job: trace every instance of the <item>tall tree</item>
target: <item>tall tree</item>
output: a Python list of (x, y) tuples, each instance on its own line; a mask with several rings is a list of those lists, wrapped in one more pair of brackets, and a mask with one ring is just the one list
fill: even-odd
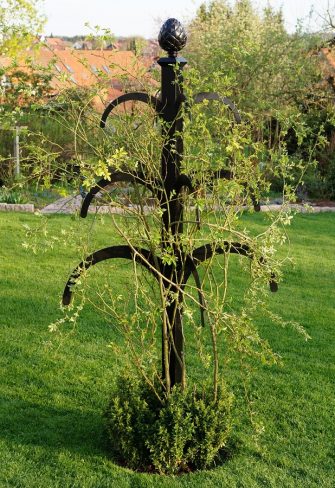
[(275, 11), (270, 7), (265, 8), (261, 14), (254, 8), (249, 0), (237, 0), (233, 7), (225, 0), (213, 0), (210, 4), (201, 6), (196, 17), (189, 26), (190, 36), (188, 59), (199, 70), (209, 89), (219, 81), (213, 77), (213, 73), (221, 74), (221, 82), (225, 92), (230, 91), (235, 101), (241, 108), (255, 112), (282, 111), (284, 107), (289, 111), (297, 108), (301, 109), (301, 105), (310, 101), (312, 94), (315, 103), (323, 100), (323, 91), (318, 84), (322, 78), (320, 64), (313, 48), (317, 43), (315, 36), (307, 35), (298, 29), (293, 35), (286, 32), (281, 10)]
[(233, 6), (226, 0), (214, 0), (207, 4), (203, 4), (198, 11), (196, 16), (189, 26), (190, 39), (186, 56), (193, 66), (203, 91), (215, 91), (231, 98), (237, 105), (240, 111), (244, 112), (243, 118), (253, 125), (254, 140), (265, 141), (270, 150), (257, 163), (276, 178), (279, 163), (272, 158), (271, 148), (280, 144), (283, 152), (293, 158), (292, 165), (303, 169), (296, 181), (301, 181), (301, 174), (308, 170), (311, 177), (315, 178), (315, 160), (321, 161), (321, 153), (326, 143), (325, 134), (329, 127), (334, 131), (334, 110), (333, 95), (326, 81), (320, 60), (318, 47), (322, 39), (303, 31), (302, 27), (298, 27), (294, 33), (290, 34), (285, 29), (282, 12), (268, 7), (261, 12), (255, 9), (250, 0), (236, 0)]

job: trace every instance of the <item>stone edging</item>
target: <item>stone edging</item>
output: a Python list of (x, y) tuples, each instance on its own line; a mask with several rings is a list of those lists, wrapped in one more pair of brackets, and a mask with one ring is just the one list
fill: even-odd
[[(82, 200), (80, 196), (74, 197), (67, 197), (47, 206), (41, 210), (41, 214), (72, 214), (79, 210), (81, 206)], [(35, 209), (33, 204), (16, 204), (0, 203), (0, 212), (19, 212), (34, 213)], [(301, 213), (306, 213), (335, 212), (335, 207), (329, 207), (327, 206), (323, 207), (297, 204), (290, 205), (291, 209)], [(89, 213), (110, 214), (108, 213), (123, 214), (128, 210), (119, 207), (101, 206), (96, 206), (92, 205), (89, 209)], [(270, 204), (266, 205), (261, 205), (261, 211), (265, 212), (281, 210), (282, 206), (278, 204)], [(145, 205), (143, 209), (146, 214), (152, 212), (152, 207)], [(129, 206), (129, 210), (136, 210), (138, 206), (134, 205), (135, 206)]]
[[(295, 210), (299, 213), (307, 213), (311, 214), (316, 213), (331, 212), (335, 212), (335, 207), (325, 206), (314, 206), (309, 204), (305, 205), (299, 204), (290, 204), (289, 207), (291, 210)], [(282, 209), (282, 205), (271, 204), (267, 204), (269, 205), (261, 205), (261, 211), (265, 212), (278, 211)]]
[(19, 212), (34, 213), (35, 209), (33, 204), (16, 204), (4, 203), (0, 203), (0, 211), (7, 212)]

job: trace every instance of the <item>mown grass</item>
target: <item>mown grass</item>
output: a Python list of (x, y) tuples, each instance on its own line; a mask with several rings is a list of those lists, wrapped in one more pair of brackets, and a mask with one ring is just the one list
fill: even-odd
[[(269, 324), (267, 320), (260, 318), (259, 325), (263, 335), (283, 358), (283, 366), (259, 366), (252, 375), (253, 405), (266, 428), (257, 445), (248, 438), (250, 430), (243, 420), (235, 426), (238, 443), (231, 457), (224, 465), (211, 470), (179, 476), (174, 478), (132, 472), (113, 463), (108, 454), (101, 413), (106, 404), (117, 368), (113, 354), (106, 345), (118, 336), (89, 306), (85, 307), (76, 332), (65, 337), (61, 343), (52, 343), (48, 325), (60, 316), (59, 299), (68, 274), (79, 259), (71, 242), (35, 256), (23, 249), (24, 231), (22, 224), (35, 225), (39, 218), (22, 214), (1, 214), (0, 219), (0, 434), (0, 487), (121, 487), (262, 487), (335, 487), (335, 321), (334, 302), (335, 260), (334, 256), (335, 214), (298, 215), (289, 230), (294, 266), (288, 267), (279, 291), (270, 297), (272, 310), (303, 324), (313, 340), (306, 342), (294, 331)], [(56, 233), (61, 229), (77, 229), (79, 223), (67, 216), (50, 216), (48, 228)], [(95, 230), (95, 242), (89, 245), (94, 248), (111, 244), (112, 236), (109, 226), (100, 224)], [(266, 215), (245, 216), (255, 229), (262, 228)], [(115, 286), (128, 286), (125, 275), (119, 279), (115, 276)], [(237, 289), (241, 277), (236, 275)], [(196, 367), (197, 361), (195, 357), (192, 366)]]

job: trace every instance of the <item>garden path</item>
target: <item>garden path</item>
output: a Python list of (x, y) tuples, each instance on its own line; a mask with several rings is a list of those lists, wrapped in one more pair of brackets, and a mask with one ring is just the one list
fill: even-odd
[[(42, 214), (51, 214), (55, 213), (70, 214), (80, 210), (82, 202), (82, 197), (79, 195), (62, 198), (48, 205), (41, 210)], [(335, 212), (335, 207), (330, 204), (326, 205), (315, 205), (309, 202), (302, 204), (291, 204), (290, 207), (294, 210), (303, 213)], [(88, 213), (123, 213), (125, 212), (124, 208), (107, 206), (105, 205), (99, 206), (91, 205)], [(278, 201), (274, 201), (267, 204), (261, 205), (261, 211), (278, 211), (283, 207)], [(130, 204), (128, 207), (130, 212), (132, 209), (137, 210), (138, 206)], [(150, 212), (150, 206), (144, 206), (144, 212)]]

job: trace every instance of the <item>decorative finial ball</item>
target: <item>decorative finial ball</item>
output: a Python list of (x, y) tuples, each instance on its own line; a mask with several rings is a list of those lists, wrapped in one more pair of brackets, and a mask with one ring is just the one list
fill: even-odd
[(163, 25), (160, 30), (158, 38), (159, 44), (162, 49), (166, 51), (172, 56), (176, 56), (178, 51), (179, 51), (186, 45), (187, 39), (187, 35), (185, 30), (181, 23), (176, 19), (170, 17)]

